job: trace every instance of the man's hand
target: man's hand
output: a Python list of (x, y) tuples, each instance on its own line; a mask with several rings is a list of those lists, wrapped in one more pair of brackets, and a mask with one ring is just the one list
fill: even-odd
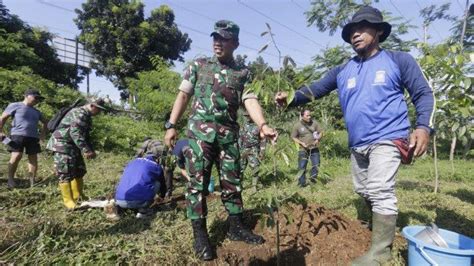
[(167, 130), (165, 134), (165, 143), (167, 147), (173, 148), (176, 142), (177, 134), (177, 133), (176, 129), (172, 128), (171, 128)]
[(426, 151), (429, 143), (429, 134), (425, 129), (419, 128), (418, 127), (410, 136), (410, 140), (409, 147), (410, 149), (415, 148), (414, 155), (416, 157), (423, 155)]
[(275, 144), (278, 137), (278, 132), (272, 128), (271, 128), (266, 124), (262, 126), (260, 133), (261, 136), (270, 139), (272, 144)]
[(316, 146), (314, 147), (319, 147), (319, 144), (320, 142), (318, 138), (317, 140), (315, 140), (313, 144)]
[(285, 107), (287, 104), (288, 93), (286, 92), (278, 92), (275, 96), (275, 103), (280, 107)]
[(87, 151), (89, 152), (85, 152), (84, 155), (86, 159), (93, 159), (97, 156), (96, 155), (95, 151)]

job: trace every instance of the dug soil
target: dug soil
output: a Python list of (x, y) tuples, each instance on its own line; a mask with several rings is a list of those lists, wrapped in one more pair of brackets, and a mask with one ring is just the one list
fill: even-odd
[[(370, 247), (370, 231), (358, 221), (350, 220), (337, 212), (318, 205), (311, 205), (304, 207), (300, 205), (294, 205), (281, 211), (279, 216), (280, 244), (279, 259), (281, 265), (349, 265), (352, 260), (361, 255)], [(255, 219), (250, 213), (245, 213), (245, 223), (256, 232), (264, 237), (266, 241), (263, 245), (254, 246), (241, 242), (233, 242), (225, 239), (221, 245), (216, 248), (217, 258), (208, 265), (277, 265), (277, 247), (276, 226), (270, 227), (266, 218)], [(223, 219), (227, 215), (223, 213)]]

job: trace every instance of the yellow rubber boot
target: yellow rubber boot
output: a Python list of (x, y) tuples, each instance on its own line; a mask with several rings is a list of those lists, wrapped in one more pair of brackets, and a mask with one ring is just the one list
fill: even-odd
[(83, 191), (83, 187), (84, 183), (83, 182), (83, 178), (75, 178), (71, 181), (71, 185), (72, 195), (74, 200), (76, 203), (79, 199), (83, 200), (87, 200), (88, 198), (84, 195)]
[(73, 196), (71, 188), (71, 183), (69, 182), (60, 182), (59, 184), (59, 188), (61, 192), (63, 199), (65, 207), (70, 210), (74, 209), (76, 207), (76, 203), (74, 199), (73, 200)]

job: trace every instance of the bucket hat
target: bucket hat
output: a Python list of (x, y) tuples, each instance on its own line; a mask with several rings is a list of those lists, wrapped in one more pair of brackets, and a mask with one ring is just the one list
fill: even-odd
[(369, 6), (364, 6), (358, 10), (352, 17), (351, 21), (344, 26), (341, 34), (344, 41), (351, 44), (350, 38), (351, 28), (355, 25), (365, 21), (371, 24), (376, 25), (382, 29), (383, 33), (379, 38), (379, 42), (383, 42), (390, 35), (392, 26), (388, 23), (383, 21), (383, 17), (381, 12), (377, 9)]

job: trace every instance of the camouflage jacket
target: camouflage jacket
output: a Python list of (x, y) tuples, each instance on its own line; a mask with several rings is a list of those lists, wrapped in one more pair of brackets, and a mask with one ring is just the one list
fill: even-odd
[(193, 62), (187, 69), (184, 74), (184, 80), (180, 87), (181, 90), (190, 95), (194, 95), (190, 119), (188, 121), (188, 137), (212, 143), (216, 140), (222, 144), (238, 141), (239, 126), (237, 122), (237, 112), (244, 99), (256, 98), (254, 94), (248, 93), (244, 93), (244, 89), (249, 80), (249, 69), (238, 67), (233, 60), (229, 65), (221, 64), (216, 57), (212, 58), (200, 58)]
[(55, 152), (64, 153), (68, 153), (73, 150), (79, 148), (83, 153), (93, 151), (93, 149), (89, 141), (89, 134), (92, 127), (92, 115), (84, 106), (82, 107), (74, 108), (65, 115), (58, 127), (53, 133), (47, 144), (47, 149)]
[(246, 121), (240, 131), (240, 133), (239, 146), (242, 148), (246, 148), (258, 146), (260, 145), (260, 134), (258, 126), (254, 123), (252, 122)]

